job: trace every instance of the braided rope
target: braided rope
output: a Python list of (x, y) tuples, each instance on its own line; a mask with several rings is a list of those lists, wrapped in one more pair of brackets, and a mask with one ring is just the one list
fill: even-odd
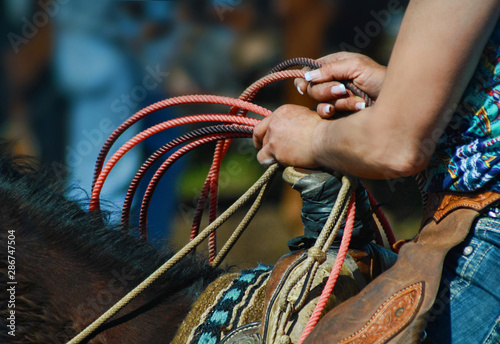
[(142, 164), (129, 186), (123, 206), (121, 219), (122, 227), (125, 230), (128, 226), (132, 201), (136, 191), (140, 183), (150, 167), (164, 155), (172, 149), (190, 140), (205, 136), (212, 134), (225, 133), (246, 133), (250, 135), (253, 133), (253, 127), (247, 126), (236, 125), (218, 125), (200, 128), (187, 133), (168, 142), (158, 149)]
[(174, 162), (191, 150), (207, 143), (229, 137), (229, 138), (242, 137), (250, 137), (251, 134), (241, 133), (222, 133), (220, 134), (215, 134), (205, 137), (203, 137), (183, 146), (174, 153), (166, 160), (162, 164), (157, 170), (151, 180), (144, 195), (141, 206), (139, 220), (139, 231), (145, 235), (147, 226), (147, 214), (152, 197), (157, 186), (162, 177)]
[(191, 229), (190, 240), (192, 240), (198, 235), (202, 217), (203, 211), (208, 194), (210, 186), (211, 179), (209, 178), (210, 172), (209, 170), (209, 174), (206, 179), (203, 186), (199, 199), (198, 198), (196, 209), (193, 218), (192, 228)]
[[(238, 99), (245, 101), (251, 102), (262, 88), (271, 83), (281, 80), (292, 78), (304, 78), (305, 71), (297, 70), (286, 70), (269, 74), (263, 77), (256, 81), (244, 90)], [(229, 114), (235, 114), (239, 107), (234, 107), (230, 110)], [(246, 115), (246, 110), (242, 109), (239, 115)]]
[[(209, 172), (210, 183), (209, 190), (210, 199), (209, 206), (209, 223), (213, 222), (217, 218), (218, 198), (218, 189), (219, 173), (223, 157), (224, 151), (223, 153), (224, 141), (218, 141), (216, 147), (213, 160), (213, 166)], [(208, 242), (209, 251), (208, 253), (209, 259), (209, 263), (212, 263), (215, 258), (217, 249), (216, 244), (216, 231), (210, 234)]]
[(211, 266), (215, 267), (219, 266), (224, 259), (248, 226), (251, 221), (261, 206), (264, 195), (269, 188), (270, 183), (266, 183), (261, 189), (250, 209), (234, 231), (221, 249), (218, 254), (211, 263)]
[[(187, 134), (172, 141), (158, 150), (144, 163), (132, 182), (126, 197), (122, 214), (122, 224), (128, 224), (130, 205), (138, 184), (152, 164), (168, 151), (177, 146), (192, 139), (194, 140), (176, 151), (162, 164), (149, 184), (143, 199), (141, 207), (140, 221), (141, 237), (146, 240), (147, 211), (155, 188), (162, 176), (175, 161), (190, 150), (208, 142), (217, 141), (213, 162), (204, 184), (193, 221), (191, 241), (167, 262), (70, 342), (77, 343), (85, 338), (127, 304), (151, 283), (209, 236), (209, 260), (213, 266), (217, 266), (224, 258), (258, 210), (262, 197), (267, 189), (269, 180), (262, 182), (264, 176), (273, 176), (277, 170), (277, 164), (271, 166), (259, 180), (227, 210), (217, 218), (217, 196), (218, 180), (221, 163), (234, 137), (247, 137), (251, 134), (252, 128), (260, 120), (242, 117), (249, 111), (266, 117), (272, 112), (250, 102), (263, 87), (275, 81), (290, 78), (303, 78), (305, 71), (299, 70), (281, 70), (296, 67), (320, 68), (322, 63), (311, 59), (299, 58), (285, 61), (271, 70), (269, 74), (253, 83), (236, 99), (224, 97), (201, 95), (184, 96), (167, 99), (151, 105), (135, 114), (114, 131), (103, 146), (96, 162), (90, 205), (90, 210), (99, 210), (99, 195), (105, 180), (116, 163), (123, 155), (140, 142), (160, 131), (176, 126), (190, 123), (215, 121), (250, 126), (245, 129), (229, 129), (232, 125), (211, 133), (204, 128)], [(163, 122), (143, 131), (121, 147), (104, 166), (104, 161), (113, 144), (124, 131), (141, 119), (154, 112), (167, 107), (187, 103), (208, 103), (230, 105), (229, 115), (213, 114), (182, 117)], [(312, 250), (299, 274), (295, 275), (296, 283), (312, 268), (315, 273), (338, 232), (342, 222), (348, 211), (347, 195), (350, 188), (350, 181), (346, 179), (348, 185), (344, 191), (344, 178), (341, 192), (319, 238), (315, 245), (316, 251)], [(233, 213), (259, 190), (259, 194), (241, 223), (217, 256), (215, 244), (215, 232)], [(292, 312), (305, 302), (305, 295), (296, 304), (284, 303), (285, 315), (278, 327), (283, 329), (281, 339), (285, 340), (284, 328)], [(374, 103), (369, 96), (350, 81), (342, 81), (352, 93), (363, 98), (369, 107)], [(203, 207), (209, 197), (209, 225), (198, 235)], [(339, 251), (335, 264), (341, 267), (345, 257)], [(288, 294), (295, 283), (289, 281), (284, 294)], [(341, 249), (345, 238), (348, 246), (350, 236), (347, 232), (342, 240)], [(336, 277), (331, 275), (335, 285)], [(386, 220), (382, 213), (381, 218)]]
[(342, 186), (337, 197), (337, 200), (335, 204), (338, 208), (334, 211), (332, 211), (325, 224), (326, 229), (335, 225), (331, 234), (327, 232), (323, 233), (323, 230), (317, 240), (319, 245), (324, 252), (326, 252), (332, 244), (340, 228), (342, 220), (345, 218), (345, 213), (343, 212), (347, 210), (347, 201), (349, 197), (349, 192), (353, 187), (355, 185), (354, 180), (346, 176), (342, 176)]
[[(121, 157), (140, 142), (153, 135), (161, 131), (177, 126), (189, 123), (194, 123), (214, 121), (221, 122), (230, 122), (240, 124), (254, 126), (260, 121), (252, 118), (247, 118), (239, 116), (222, 115), (214, 114), (208, 114), (206, 115), (200, 115), (188, 116), (172, 119), (158, 124), (147, 129), (136, 135), (119, 149), (108, 161), (101, 171), (93, 186), (89, 208), (91, 210), (99, 210), (99, 196), (105, 181), (111, 170)], [(251, 104), (240, 101), (242, 105)], [(234, 99), (227, 105), (234, 104)]]
[(307, 67), (311, 69), (316, 69), (321, 68), (322, 64), (322, 63), (316, 60), (308, 58), (302, 57), (296, 57), (282, 62), (269, 71), (269, 74), (284, 70), (284, 69), (288, 69), (298, 67)]
[[(221, 162), (225, 155), (232, 141), (233, 140), (222, 140), (218, 142), (213, 157), (213, 162), (206, 180), (207, 187), (203, 189), (203, 193), (200, 198), (193, 221), (192, 232), (191, 237), (195, 236), (199, 230), (202, 214), (202, 210), (208, 194), (210, 195), (209, 200), (209, 223), (213, 221), (217, 215), (218, 185), (218, 179)], [(262, 88), (271, 83), (280, 80), (291, 78), (304, 77), (304, 71), (295, 71), (282, 71), (268, 74), (255, 82), (251, 85), (240, 95), (239, 99), (248, 102), (252, 101), (256, 95)], [(209, 261), (212, 263), (216, 256), (216, 234), (215, 232), (210, 235), (208, 246), (209, 246)], [(228, 114), (232, 115), (237, 114), (241, 116), (245, 116), (248, 110), (233, 105)]]
[[(218, 142), (213, 155), (213, 162), (208, 175), (193, 218), (193, 223), (190, 237), (194, 237), (198, 232), (201, 221), (203, 208), (209, 194), (209, 224), (216, 218), (217, 214), (218, 186), (218, 179), (220, 170), (221, 162), (230, 146), (232, 139), (227, 140), (222, 140)], [(258, 80), (251, 85), (240, 95), (239, 100), (251, 102), (255, 96), (262, 88), (271, 83), (276, 81), (290, 78), (303, 77), (304, 71), (280, 71), (282, 72), (271, 73)], [(209, 262), (212, 263), (216, 256), (216, 234), (215, 232), (210, 235), (208, 244), (209, 250)], [(241, 116), (245, 116), (248, 110), (241, 108), (237, 106), (233, 106), (230, 110), (228, 114), (232, 115), (237, 114)]]
[(130, 127), (141, 119), (158, 110), (177, 105), (192, 103), (208, 103), (235, 106), (245, 109), (264, 116), (268, 116), (271, 112), (271, 111), (252, 103), (242, 101), (227, 97), (208, 95), (188, 95), (170, 98), (169, 98), (150, 105), (139, 111), (124, 122), (110, 135), (104, 144), (97, 158), (94, 174), (94, 179), (92, 185), (92, 189), (93, 189), (101, 171), (105, 159), (115, 141)]
[[(305, 303), (313, 282), (312, 278), (307, 281), (308, 284), (304, 287), (305, 292), (301, 293), (301, 297), (292, 304), (288, 299), (292, 290), (308, 272), (314, 277), (319, 267), (323, 262), (326, 254), (338, 233), (342, 224), (343, 219), (346, 217), (349, 205), (348, 199), (352, 193), (352, 183), (350, 178), (344, 176), (342, 179), (342, 186), (340, 190), (337, 199), (321, 232), (313, 247), (308, 252), (308, 256), (300, 268), (284, 285), (279, 299), (277, 300), (279, 308), (283, 310), (283, 318), (277, 326), (275, 333), (276, 335), (280, 334), (283, 338), (286, 336), (286, 325), (292, 313), (292, 310), (300, 309)], [(342, 266), (346, 256), (338, 258), (335, 264)], [(350, 239), (346, 236), (342, 238), (342, 242), (347, 240), (347, 247)]]

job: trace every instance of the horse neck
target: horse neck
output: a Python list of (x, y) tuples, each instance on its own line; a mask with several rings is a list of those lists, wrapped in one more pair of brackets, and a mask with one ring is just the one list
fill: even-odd
[[(129, 266), (119, 266), (108, 271), (97, 271), (82, 263), (76, 256), (46, 245), (44, 255), (40, 254), (41, 243), (29, 241), (23, 247), (19, 247), (18, 251), (28, 253), (18, 264), (26, 268), (25, 274), (33, 281), (39, 281), (42, 285), (47, 308), (43, 311), (51, 317), (56, 328), (46, 330), (58, 338), (49, 338), (53, 342), (66, 342), (105, 312), (138, 284), (138, 272)], [(161, 300), (141, 294), (108, 322), (92, 342), (99, 343), (120, 342), (127, 337), (127, 343), (165, 343), (172, 339), (178, 326), (187, 314), (195, 296), (187, 291), (180, 291)]]

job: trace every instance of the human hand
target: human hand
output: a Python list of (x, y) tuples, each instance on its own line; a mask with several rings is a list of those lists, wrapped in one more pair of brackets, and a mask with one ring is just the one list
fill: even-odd
[(324, 118), (329, 118), (334, 114), (335, 110), (344, 111), (357, 111), (365, 108), (365, 101), (345, 88), (343, 84), (335, 80), (350, 80), (360, 89), (365, 92), (375, 101), (378, 96), (385, 76), (386, 68), (364, 55), (346, 52), (339, 52), (317, 59), (324, 64), (322, 68), (306, 73), (306, 80), (301, 78), (295, 79), (295, 85), (298, 91), (302, 94), (306, 91), (311, 97), (320, 102), (317, 107), (318, 114)]
[(255, 147), (259, 150), (257, 157), (258, 161), (264, 166), (268, 166), (277, 161), (285, 165), (290, 165), (307, 168), (317, 167), (312, 149), (312, 143), (316, 127), (323, 121), (319, 115), (305, 107), (296, 105), (283, 105), (255, 126), (254, 130), (253, 139)]

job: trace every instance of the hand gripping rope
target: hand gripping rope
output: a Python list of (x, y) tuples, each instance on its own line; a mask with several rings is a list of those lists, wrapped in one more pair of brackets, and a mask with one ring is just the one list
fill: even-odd
[[(304, 77), (305, 71), (291, 68), (302, 67), (316, 69), (322, 66), (320, 62), (305, 58), (295, 58), (280, 63), (265, 76), (253, 83), (236, 99), (221, 96), (205, 95), (192, 95), (175, 97), (160, 101), (141, 110), (122, 123), (109, 137), (103, 146), (96, 160), (89, 211), (100, 211), (100, 194), (104, 183), (112, 169), (125, 154), (139, 143), (160, 132), (174, 127), (198, 123), (210, 125), (190, 131), (163, 145), (146, 160), (135, 175), (129, 187), (124, 201), (121, 220), (123, 230), (128, 232), (131, 205), (140, 182), (153, 164), (169, 153), (150, 181), (142, 200), (139, 217), (139, 227), (141, 239), (147, 241), (147, 218), (149, 205), (157, 184), (168, 170), (177, 160), (188, 152), (207, 143), (216, 142), (213, 160), (202, 189), (193, 219), (190, 242), (155, 272), (74, 338), (68, 343), (78, 343), (85, 339), (161, 275), (167, 271), (179, 260), (194, 249), (209, 236), (209, 261), (214, 267), (219, 264), (258, 210), (263, 196), (268, 187), (269, 182), (278, 170), (278, 164), (272, 165), (254, 185), (221, 215), (217, 217), (218, 180), (222, 161), (234, 138), (248, 138), (252, 136), (254, 127), (261, 119), (246, 117), (248, 111), (263, 117), (268, 116), (273, 112), (251, 102), (264, 86), (279, 80)], [(155, 125), (139, 133), (123, 145), (106, 161), (107, 156), (116, 140), (130, 127), (145, 117), (167, 107), (193, 103), (226, 105), (231, 107), (227, 114), (203, 114), (174, 118)], [(343, 263), (351, 235), (354, 212), (354, 195), (350, 195), (348, 214), (349, 214), (339, 253), (330, 278), (303, 337), (305, 338), (317, 321), (326, 301), (322, 299), (330, 294)], [(215, 232), (231, 215), (252, 198), (256, 199), (240, 224), (218, 255), (217, 253)], [(395, 240), (387, 220), (371, 195), (370, 200), (391, 248)], [(349, 92), (365, 99), (368, 107), (374, 102), (350, 81), (343, 82)], [(203, 231), (199, 231), (204, 208), (208, 199), (209, 209), (209, 225)], [(323, 249), (327, 250), (333, 240), (337, 230), (325, 242)], [(380, 234), (377, 240), (379, 244), (384, 244)]]

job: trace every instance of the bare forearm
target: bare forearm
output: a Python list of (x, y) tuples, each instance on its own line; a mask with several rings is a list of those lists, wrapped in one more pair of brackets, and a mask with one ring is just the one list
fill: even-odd
[(414, 174), (425, 167), (471, 76), (487, 39), (497, 20), (500, 2), (496, 0), (484, 1), (481, 5), (467, 1), (421, 0), (411, 2), (401, 28), (377, 103), (374, 107), (342, 119), (322, 122), (316, 126), (312, 147), (318, 164), (366, 178), (384, 178)]
[[(315, 131), (312, 137), (312, 154), (316, 157), (315, 161), (318, 166), (322, 166), (364, 178), (377, 179), (394, 178), (414, 174), (418, 168), (416, 163), (410, 161), (409, 156), (410, 146), (407, 141), (401, 143), (406, 146), (394, 147), (393, 133), (387, 131), (387, 126), (374, 120), (374, 109), (370, 108), (347, 117), (334, 120), (324, 120), (315, 127)], [(421, 155), (421, 166), (426, 164), (425, 156)]]

